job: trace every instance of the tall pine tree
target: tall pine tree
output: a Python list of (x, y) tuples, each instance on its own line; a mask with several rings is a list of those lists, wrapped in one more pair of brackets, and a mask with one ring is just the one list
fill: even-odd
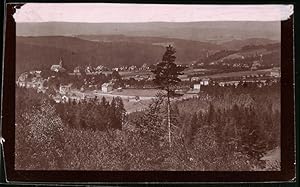
[(174, 94), (176, 84), (178, 84), (181, 80), (177, 76), (182, 75), (182, 71), (186, 68), (185, 67), (175, 64), (176, 55), (175, 57), (176, 50), (170, 45), (166, 47), (166, 51), (163, 56), (162, 61), (156, 65), (154, 69), (152, 71), (155, 75), (154, 82), (158, 85), (160, 89), (165, 90), (167, 93), (167, 108), (168, 128), (168, 139), (170, 147), (171, 147), (171, 114), (170, 103), (170, 99)]

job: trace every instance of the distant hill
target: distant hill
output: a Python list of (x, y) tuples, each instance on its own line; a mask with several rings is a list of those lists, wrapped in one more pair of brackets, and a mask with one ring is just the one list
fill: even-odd
[(240, 40), (235, 40), (224, 42), (221, 45), (229, 49), (235, 50), (240, 49), (245, 46), (248, 45), (262, 45), (278, 43), (278, 41), (274, 40), (267, 39), (263, 38), (248, 38), (250, 39)]
[(79, 54), (72, 53), (72, 51), (62, 49), (53, 47), (41, 46), (23, 43), (17, 41), (16, 50), (16, 75), (18, 76), (20, 73), (31, 70), (50, 69), (51, 65), (54, 64), (58, 64), (60, 56), (64, 58), (62, 59), (67, 62), (79, 61), (83, 63), (87, 61), (87, 58), (83, 58), (83, 56)]
[(273, 65), (280, 66), (281, 60), (281, 47), (280, 43), (270, 43), (272, 44), (250, 45), (246, 45), (237, 50), (222, 50), (210, 55), (206, 58), (203, 58), (198, 61), (198, 63), (203, 63), (207, 65), (208, 64), (213, 62), (214, 63), (221, 63), (225, 62), (229, 64), (238, 63), (251, 63), (255, 60), (259, 60), (262, 59), (264, 65), (271, 66)]
[(26, 23), (17, 23), (16, 30), (17, 36), (63, 36), (86, 35), (116, 35), (137, 36), (154, 37), (173, 38), (206, 42), (219, 43), (234, 40), (242, 40), (252, 38), (264, 38), (272, 40), (280, 41), (280, 21), (268, 22), (242, 21), (212, 21), (210, 22), (159, 22), (137, 23), (83, 23), (61, 22)]
[[(241, 40), (236, 40), (220, 44), (214, 44), (210, 43), (172, 38), (127, 36), (121, 35), (79, 35), (70, 37), (64, 36), (49, 36), (29, 37), (17, 36), (16, 43), (17, 73), (34, 69), (47, 69), (53, 64), (58, 63), (59, 57), (63, 58), (65, 67), (70, 70), (79, 65), (83, 66), (88, 64), (95, 65), (104, 65), (110, 67), (115, 67), (125, 65), (135, 65), (140, 66), (145, 63), (149, 64), (153, 64), (161, 60), (166, 45), (171, 44), (176, 48), (177, 63), (194, 63), (206, 58), (207, 54), (211, 55), (217, 52), (226, 50), (218, 55), (219, 57), (213, 60), (218, 60), (222, 58), (233, 58), (229, 55), (236, 54), (238, 56), (242, 55), (247, 56), (247, 54), (252, 55), (256, 53), (273, 54), (280, 54), (280, 44), (272, 40), (260, 38)], [(228, 50), (234, 51), (228, 54)], [(213, 59), (208, 59), (209, 62)]]
[(166, 37), (168, 38), (159, 37), (135, 36), (115, 35), (77, 35), (73, 37), (91, 41), (104, 42), (126, 42), (141, 43), (153, 45), (164, 46), (164, 47), (170, 44), (173, 45), (178, 48), (191, 46), (192, 47), (201, 48), (209, 50), (214, 50), (224, 48), (226, 48), (221, 45), (215, 44), (207, 42), (203, 42), (191, 40), (172, 38)]
[(64, 65), (67, 69), (71, 69), (79, 65), (83, 66), (86, 65), (100, 65), (100, 64), (112, 67), (118, 65), (132, 64), (137, 65), (145, 63), (154, 63), (159, 60), (159, 59), (165, 48), (158, 46), (154, 46), (142, 44), (133, 44), (118, 42), (120, 43), (99, 43), (82, 40), (76, 38), (64, 37), (48, 37), (26, 38), (21, 38), (17, 37), (16, 52), (17, 72), (27, 71), (29, 69), (50, 68), (52, 64), (57, 64), (60, 57), (63, 57)]
[[(170, 44), (174, 45), (179, 53), (182, 51), (191, 50), (189, 54), (192, 52), (199, 51), (227, 49), (221, 45), (213, 44), (206, 42), (193, 41), (180, 39), (171, 38), (149, 37), (130, 37), (122, 35), (80, 35), (78, 36), (69, 37), (63, 36), (51, 36), (29, 37), (17, 37), (17, 41), (23, 43), (36, 45), (53, 47), (71, 50), (72, 51), (88, 51), (95, 50), (99, 47), (104, 46), (108, 47), (108, 44), (112, 44), (141, 45), (148, 45), (154, 47), (165, 47)], [(185, 57), (181, 59), (187, 59)]]
[[(177, 62), (185, 63), (189, 63), (205, 56), (207, 51), (215, 51), (223, 49), (222, 46), (208, 43), (184, 40), (154, 39), (144, 38), (128, 40), (101, 41), (99, 42), (80, 39), (75, 37), (55, 36), (42, 36), (40, 37), (16, 37), (16, 44), (17, 72), (23, 72), (31, 69), (50, 68), (51, 65), (58, 63), (59, 58), (62, 57), (67, 68), (71, 69), (78, 65), (99, 65), (101, 64), (110, 67), (114, 67), (122, 65), (135, 65), (140, 66), (145, 63), (152, 64), (160, 61), (165, 50), (164, 44), (167, 42), (173, 42), (177, 51)], [(155, 44), (152, 43), (154, 40)]]
[(234, 40), (223, 42), (219, 43), (221, 44), (217, 44), (206, 42), (201, 42), (197, 41), (187, 40), (172, 38), (150, 37), (138, 37), (134, 36), (116, 35), (78, 35), (74, 37), (76, 37), (82, 39), (91, 41), (110, 42), (127, 42), (144, 43), (148, 44), (165, 46), (169, 44), (179, 47), (180, 49), (186, 47), (190, 46), (199, 48), (203, 48), (209, 50), (223, 49), (230, 50), (238, 50), (244, 47), (245, 46), (257, 46), (261, 45), (274, 44), (279, 42), (277, 41), (264, 38), (252, 38), (241, 40)]

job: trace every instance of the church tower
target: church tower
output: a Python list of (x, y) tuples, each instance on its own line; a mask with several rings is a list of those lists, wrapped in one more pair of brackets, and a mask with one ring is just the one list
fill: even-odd
[(62, 67), (63, 63), (63, 61), (61, 57), (60, 56), (59, 66)]

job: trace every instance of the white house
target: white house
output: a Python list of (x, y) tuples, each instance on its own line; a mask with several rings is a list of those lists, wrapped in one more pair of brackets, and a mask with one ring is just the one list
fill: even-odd
[(69, 102), (69, 97), (68, 97), (65, 95), (61, 97), (61, 101), (62, 103), (66, 103)]
[(251, 70), (256, 70), (259, 69), (257, 68), (261, 66), (261, 65), (260, 61), (253, 61), (251, 68)]
[(194, 84), (193, 87), (194, 90), (200, 90), (201, 86), (201, 84)]
[(60, 103), (62, 100), (61, 96), (59, 95), (54, 96), (52, 97), (53, 99), (56, 103)]
[(69, 75), (74, 76), (74, 75), (79, 76), (81, 75), (80, 68), (79, 66), (78, 66), (74, 68), (73, 72), (68, 73)]
[(100, 65), (96, 67), (96, 71), (100, 72), (104, 70), (106, 68), (102, 65)]
[(200, 77), (193, 77), (192, 76), (191, 81), (199, 81), (200, 79)]
[(228, 86), (233, 86), (237, 87), (239, 85), (240, 81), (221, 81), (223, 82), (219, 82), (219, 86), (223, 86), (221, 87)]
[(203, 78), (200, 82), (201, 85), (205, 85), (203, 86), (209, 85), (209, 79), (207, 78)]
[(279, 67), (276, 67), (272, 68), (272, 69), (270, 73), (270, 76), (275, 77), (281, 77), (280, 67), (279, 69)]
[(21, 82), (17, 81), (17, 86), (21, 87), (25, 87), (26, 85), (26, 83), (25, 82)]
[(179, 75), (178, 78), (182, 81), (188, 81), (191, 79), (187, 76), (189, 75), (184, 74), (183, 75)]
[(60, 85), (59, 92), (60, 94), (64, 95), (70, 92), (72, 84), (67, 84), (69, 85)]
[(109, 92), (113, 90), (113, 85), (110, 83), (106, 83), (102, 84), (101, 88), (102, 92)]

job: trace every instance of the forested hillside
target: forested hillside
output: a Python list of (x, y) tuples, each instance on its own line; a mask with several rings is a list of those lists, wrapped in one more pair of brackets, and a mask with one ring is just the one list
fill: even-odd
[(42, 67), (48, 69), (50, 68), (52, 64), (57, 64), (60, 57), (63, 58), (64, 66), (71, 69), (79, 65), (85, 66), (86, 65), (104, 65), (110, 67), (116, 67), (124, 65), (142, 65), (143, 63), (152, 64), (157, 62), (164, 50), (164, 46), (155, 46), (146, 44), (138, 43), (116, 42), (112, 43), (100, 42), (102, 43), (88, 41), (70, 37), (51, 37), (29, 38), (21, 38), (17, 38), (16, 50), (17, 72), (21, 72), (39, 68)]
[[(17, 37), (16, 51), (17, 65), (17, 72), (21, 71), (25, 71), (29, 68), (37, 68), (41, 67), (50, 68), (51, 65), (57, 63), (61, 56), (64, 60), (64, 64), (68, 67), (74, 67), (78, 65), (99, 65), (101, 64), (110, 67), (116, 67), (124, 65), (135, 65), (140, 66), (145, 63), (149, 64), (153, 64), (159, 61), (164, 49), (164, 45), (153, 45), (152, 43), (140, 41), (132, 41), (95, 42), (71, 37), (58, 37), (50, 36), (48, 37)], [(206, 50), (217, 50), (222, 48), (220, 46), (207, 43), (180, 40), (176, 40), (175, 44), (179, 52), (177, 60), (180, 62), (190, 62), (206, 55)]]
[[(26, 71), (34, 69), (49, 69), (52, 64), (58, 64), (59, 58), (63, 58), (65, 68), (71, 70), (77, 66), (94, 65), (92, 66), (103, 65), (110, 67), (118, 67), (124, 65), (133, 65), (140, 66), (144, 64), (153, 64), (159, 61), (166, 45), (170, 44), (174, 45), (177, 51), (177, 57), (176, 61), (179, 63), (192, 63), (199, 61), (208, 63), (235, 53), (242, 55), (246, 53), (253, 55), (263, 52), (270, 56), (272, 63), (277, 64), (280, 60), (280, 53), (278, 57), (280, 45), (274, 44), (269, 44), (267, 39), (266, 44), (254, 45), (244, 42), (245, 46), (240, 49), (232, 50), (228, 50), (225, 45), (219, 45), (203, 42), (193, 41), (178, 39), (172, 39), (153, 37), (142, 37), (108, 36), (96, 36), (80, 36), (76, 37), (54, 36), (32, 37), (16, 37), (16, 70), (17, 74)], [(253, 48), (243, 48), (248, 45)], [(209, 58), (206, 57), (209, 52)], [(273, 48), (269, 49), (271, 45)]]
[(280, 66), (281, 62), (281, 48), (280, 43), (272, 43), (272, 44), (250, 45), (245, 45), (240, 48), (241, 49), (235, 50), (221, 50), (214, 53), (205, 58), (198, 59), (198, 63), (202, 63), (205, 65), (207, 65), (211, 63), (220, 64), (224, 63), (228, 64), (241, 63), (246, 63), (250, 65), (255, 61), (261, 61), (259, 62), (263, 64), (261, 65), (270, 66)]
[(224, 171), (280, 170), (280, 163), (270, 166), (260, 159), (266, 152), (280, 147), (280, 84), (260, 88), (254, 87), (224, 88), (216, 87), (209, 88), (197, 98), (188, 99), (172, 102), (172, 137), (172, 144), (170, 148), (167, 139), (166, 107), (165, 99), (159, 95), (145, 110), (125, 115), (121, 100), (117, 99), (109, 103), (103, 99), (98, 98), (98, 102), (86, 100), (80, 103), (73, 103), (57, 104), (50, 100), (43, 93), (37, 93), (33, 90), (21, 88), (16, 89), (16, 169), (44, 170), (49, 169), (92, 170), (179, 170)]

